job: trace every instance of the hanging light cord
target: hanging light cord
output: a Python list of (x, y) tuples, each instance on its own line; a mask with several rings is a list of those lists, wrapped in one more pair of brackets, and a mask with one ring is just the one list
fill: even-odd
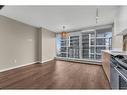
[(98, 23), (99, 15), (99, 8), (97, 6), (96, 13), (96, 23)]
[(63, 26), (63, 31), (65, 31), (65, 26)]

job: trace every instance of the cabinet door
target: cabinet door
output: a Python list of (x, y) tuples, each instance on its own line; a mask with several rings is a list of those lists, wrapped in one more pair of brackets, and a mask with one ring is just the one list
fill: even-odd
[(106, 52), (103, 52), (102, 55), (102, 65), (106, 75), (110, 83), (110, 54)]

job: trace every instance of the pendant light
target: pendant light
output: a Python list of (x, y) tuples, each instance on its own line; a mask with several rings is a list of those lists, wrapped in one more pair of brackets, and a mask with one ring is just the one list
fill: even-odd
[(67, 38), (67, 32), (65, 30), (65, 26), (63, 26), (63, 31), (61, 33), (61, 37), (63, 38)]
[(96, 10), (96, 25), (99, 21), (99, 7), (97, 7)]

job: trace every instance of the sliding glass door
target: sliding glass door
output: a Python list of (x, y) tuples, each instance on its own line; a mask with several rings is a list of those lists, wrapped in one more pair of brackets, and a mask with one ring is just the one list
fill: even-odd
[[(83, 31), (72, 32), (68, 33), (68, 34), (67, 38), (63, 38), (59, 39), (59, 45), (57, 46), (61, 47), (59, 49), (59, 53), (57, 50), (57, 57), (69, 58), (80, 59), (98, 60), (101, 60), (102, 53), (101, 51), (106, 49), (109, 50), (112, 48), (112, 28), (105, 28), (101, 29), (95, 29), (88, 31), (83, 30)], [(57, 36), (60, 36), (60, 34), (57, 34)], [(58, 39), (57, 40), (58, 42)]]

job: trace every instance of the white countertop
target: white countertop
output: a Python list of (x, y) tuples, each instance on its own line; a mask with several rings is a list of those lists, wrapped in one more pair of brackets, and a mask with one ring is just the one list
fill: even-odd
[(123, 51), (111, 50), (102, 50), (102, 52), (106, 52), (113, 55), (127, 55), (127, 51)]

